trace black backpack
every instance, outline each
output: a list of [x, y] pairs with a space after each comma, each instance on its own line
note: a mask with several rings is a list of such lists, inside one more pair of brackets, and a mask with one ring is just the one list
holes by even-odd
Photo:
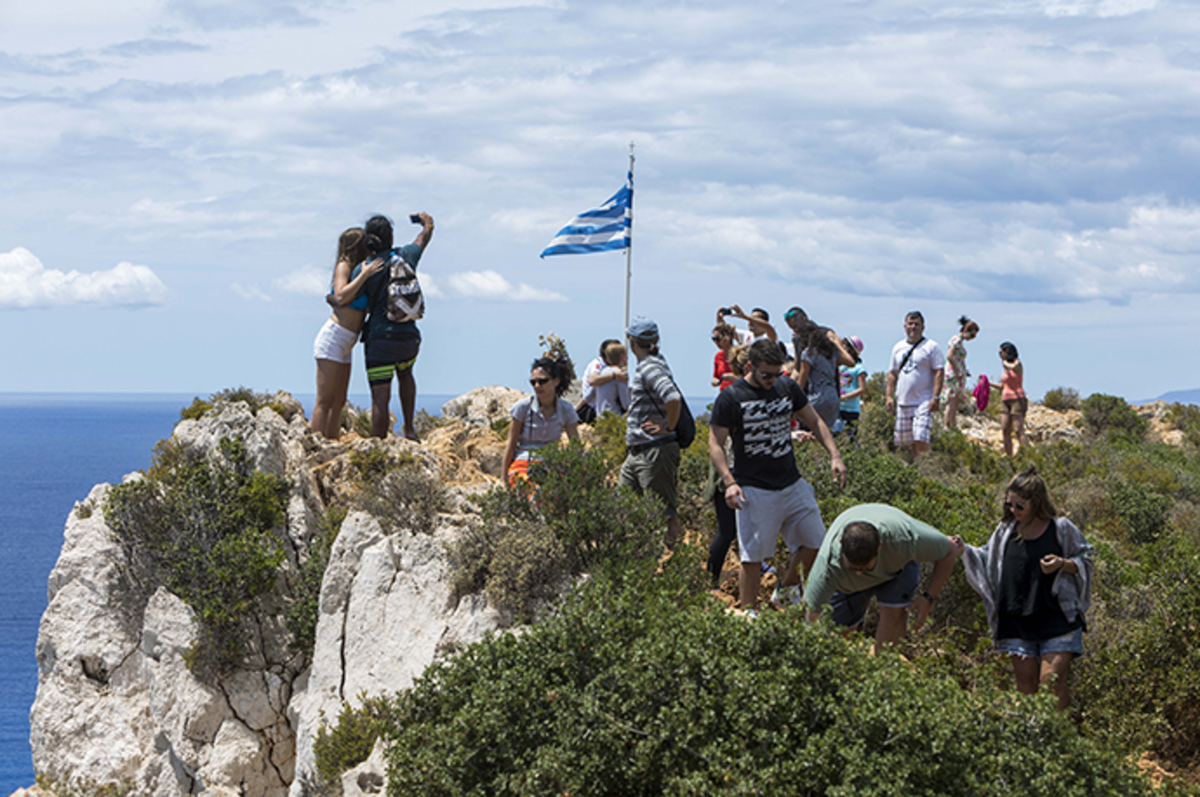
[[675, 429], [676, 436], [681, 450], [689, 447], [695, 439], [697, 430], [695, 420], [686, 401], [680, 392], [680, 398], [681, 404], [679, 417]]

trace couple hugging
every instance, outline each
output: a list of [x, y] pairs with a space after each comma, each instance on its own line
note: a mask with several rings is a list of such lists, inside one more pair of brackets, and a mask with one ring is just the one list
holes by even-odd
[[372, 399], [372, 436], [386, 438], [390, 423], [389, 405], [392, 375], [396, 373], [406, 439], [417, 440], [414, 423], [416, 388], [413, 370], [422, 338], [415, 322], [423, 316], [424, 300], [416, 274], [417, 265], [432, 236], [434, 225], [430, 214], [420, 213], [408, 217], [422, 228], [411, 244], [393, 247], [393, 224], [386, 216], [375, 215], [360, 228], [350, 228], [341, 234], [327, 302], [333, 307], [333, 313], [320, 330], [314, 343], [314, 356], [317, 362], [317, 390], [310, 428], [331, 440], [340, 437], [342, 409], [345, 405], [351, 373], [352, 349], [361, 332]]

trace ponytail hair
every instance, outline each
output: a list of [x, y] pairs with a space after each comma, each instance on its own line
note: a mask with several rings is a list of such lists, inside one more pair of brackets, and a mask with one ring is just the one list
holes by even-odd
[[960, 333], [970, 331], [972, 328], [977, 334], [979, 330], [979, 325], [974, 321], [964, 314], [958, 320], [960, 327]]

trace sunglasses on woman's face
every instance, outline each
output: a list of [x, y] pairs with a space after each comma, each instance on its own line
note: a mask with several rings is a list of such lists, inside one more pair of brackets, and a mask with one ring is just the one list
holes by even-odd
[[1013, 511], [1023, 511], [1026, 507], [1025, 503], [1006, 501], [1003, 504], [1004, 508]]
[[537, 378], [536, 377], [529, 380], [532, 386], [539, 386], [547, 384], [551, 380], [545, 377]]

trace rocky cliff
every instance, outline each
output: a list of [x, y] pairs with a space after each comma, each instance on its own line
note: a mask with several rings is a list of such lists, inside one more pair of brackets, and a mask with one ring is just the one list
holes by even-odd
[[[313, 774], [312, 739], [320, 722], [336, 718], [344, 701], [405, 688], [438, 656], [499, 627], [499, 618], [480, 596], [451, 601], [443, 545], [473, 518], [468, 495], [495, 483], [503, 444], [488, 427], [521, 394], [504, 388], [482, 388], [447, 405], [445, 416], [457, 419], [430, 433], [422, 446], [394, 438], [382, 443], [349, 435], [333, 443], [309, 432], [298, 404], [284, 393], [255, 413], [246, 403], [219, 403], [201, 419], [180, 421], [171, 439], [193, 451], [212, 452], [223, 437], [242, 439], [257, 469], [285, 478], [290, 486], [284, 527], [278, 530], [286, 557], [279, 574], [279, 586], [243, 624], [245, 652], [233, 670], [217, 678], [199, 679], [186, 664], [198, 638], [194, 610], [166, 588], [134, 584], [124, 549], [116, 542], [102, 510], [111, 485], [97, 485], [67, 520], [62, 551], [49, 579], [49, 605], [41, 621], [37, 646], [39, 684], [31, 718], [34, 765], [40, 780], [85, 791], [104, 786], [143, 795], [211, 794], [279, 797], [304, 794]], [[351, 511], [340, 526], [320, 590], [316, 643], [311, 657], [295, 650], [283, 619], [289, 591], [320, 532], [318, 524], [330, 503], [351, 499], [356, 489], [353, 455], [376, 449], [414, 464], [413, 471], [433, 475], [449, 488], [448, 510], [437, 514], [431, 529], [413, 530], [392, 518], [385, 526], [365, 511]], [[380, 784], [376, 773], [362, 781], [369, 792]]]

